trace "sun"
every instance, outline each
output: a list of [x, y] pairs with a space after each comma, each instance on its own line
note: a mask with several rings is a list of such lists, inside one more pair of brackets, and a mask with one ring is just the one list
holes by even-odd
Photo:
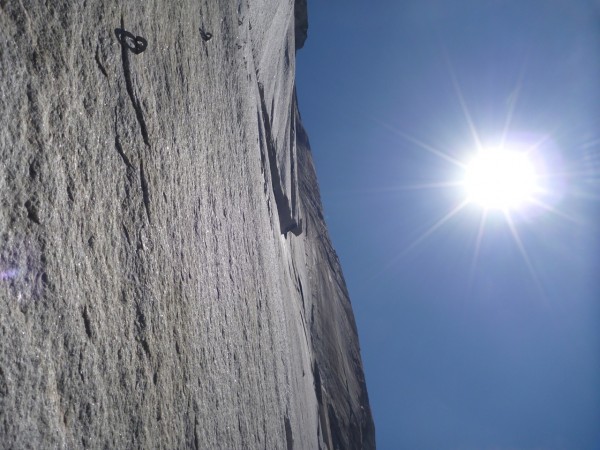
[[512, 148], [500, 147], [482, 149], [466, 164], [463, 182], [468, 202], [478, 205], [486, 210], [515, 210], [523, 208], [533, 201], [538, 190], [538, 176], [534, 164], [528, 157], [527, 152]]
[[[573, 174], [562, 165], [561, 151], [551, 133], [538, 130], [513, 129], [512, 121], [520, 90], [520, 80], [514, 90], [514, 97], [510, 102], [504, 124], [488, 124], [483, 128], [487, 133], [482, 135], [471, 115], [459, 84], [448, 58], [447, 61], [451, 79], [470, 135], [470, 139], [461, 138], [445, 148], [433, 145], [381, 120], [377, 122], [419, 150], [426, 152], [453, 169], [449, 176], [418, 183], [390, 188], [394, 190], [418, 190], [441, 189], [445, 191], [444, 198], [453, 198], [447, 210], [443, 211], [427, 226], [397, 255], [387, 264], [386, 270], [413, 249], [461, 215], [468, 220], [468, 228], [474, 231], [473, 256], [469, 273], [470, 285], [473, 279], [488, 225], [493, 223], [496, 231], [498, 224], [505, 224], [540, 294], [544, 297], [544, 289], [537, 274], [520, 229], [522, 224], [531, 225], [550, 213], [564, 220], [575, 220], [558, 207], [558, 203], [563, 201], [568, 179]], [[468, 154], [458, 151], [467, 144], [474, 150]], [[474, 229], [473, 218], [479, 221]]]

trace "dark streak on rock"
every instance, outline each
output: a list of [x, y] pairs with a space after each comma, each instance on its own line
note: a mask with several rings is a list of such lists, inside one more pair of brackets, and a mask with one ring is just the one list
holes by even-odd
[[287, 450], [293, 450], [293, 437], [292, 430], [289, 418], [288, 419], [287, 414], [284, 418], [284, 425], [286, 438]]
[[68, 182], [67, 183], [67, 195], [70, 201], [73, 202], [74, 202], [75, 198], [74, 191], [74, 184], [73, 180], [69, 178]]
[[[123, 304], [127, 303], [127, 297], [126, 292], [123, 288], [121, 291], [120, 299]], [[126, 232], [126, 227], [125, 230]]]
[[194, 449], [196, 450], [200, 450], [200, 445], [198, 431], [198, 421], [197, 417], [195, 417], [194, 426]]
[[141, 344], [144, 351], [148, 358], [152, 357], [151, 356], [150, 348], [148, 343], [146, 339], [144, 338], [143, 337], [140, 341]]
[[145, 330], [146, 326], [146, 321], [145, 316], [139, 304], [136, 304], [136, 325], [138, 332], [142, 332]]
[[129, 96], [135, 111], [137, 120], [140, 126], [142, 137], [147, 147], [150, 147], [150, 144], [146, 125], [141, 105], [134, 92], [132, 79], [131, 76], [131, 70], [128, 52], [130, 49], [126, 42], [121, 36], [124, 31], [124, 20], [121, 16], [121, 29], [116, 29], [115, 33], [121, 45], [122, 61], [126, 87]]
[[339, 422], [337, 415], [334, 408], [332, 404], [328, 404], [328, 414], [331, 437], [333, 448], [341, 450], [346, 450], [345, 442]]
[[145, 316], [143, 312], [139, 303], [136, 303], [136, 323], [137, 339], [148, 358], [152, 357], [149, 345], [145, 337], [145, 332], [147, 325]]
[[86, 334], [91, 340], [92, 336], [92, 330], [90, 318], [87, 310], [87, 306], [84, 306], [82, 313], [82, 318], [84, 322], [85, 332], [86, 330]]
[[149, 224], [153, 223], [152, 222], [151, 218], [150, 203], [150, 195], [149, 188], [147, 180], [144, 169], [143, 160], [140, 160], [140, 178], [144, 204]]
[[8, 395], [8, 387], [4, 373], [2, 368], [0, 366], [0, 397], [4, 397]]
[[121, 157], [127, 168], [131, 168], [132, 169], [133, 167], [129, 159], [125, 153], [124, 152], [120, 143], [119, 136], [115, 136], [115, 147], [118, 153]]
[[307, 0], [295, 0], [294, 9], [295, 22], [294, 26], [295, 32], [295, 49], [298, 50], [303, 47], [307, 37], [308, 29], [308, 21]]
[[122, 223], [122, 227], [123, 229], [124, 235], [128, 244], [131, 245], [131, 241], [129, 233], [127, 228], [124, 223], [123, 225]]
[[39, 174], [40, 168], [39, 160], [35, 159], [30, 163], [29, 168], [29, 175], [32, 180], [37, 178]]
[[133, 179], [135, 171], [134, 167], [129, 159], [125, 153], [120, 142], [119, 136], [117, 134], [115, 137], [115, 149], [122, 159], [126, 167], [126, 172], [128, 180], [131, 182]]
[[317, 362], [315, 361], [313, 365], [313, 369], [314, 385], [316, 397], [318, 402], [319, 406], [322, 406], [323, 402], [322, 393], [322, 384], [320, 372], [319, 367]]
[[209, 41], [212, 37], [212, 34], [209, 32], [204, 31], [201, 27], [199, 30], [201, 38], [205, 42]]
[[99, 51], [99, 47], [97, 44], [95, 55], [95, 60], [99, 69], [106, 78], [108, 78], [108, 74], [101, 62], [100, 59]]

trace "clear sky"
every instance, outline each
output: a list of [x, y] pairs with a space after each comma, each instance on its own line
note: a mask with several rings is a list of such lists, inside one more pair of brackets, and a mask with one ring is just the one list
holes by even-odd
[[[350, 0], [309, 1], [309, 33], [305, 48], [298, 53], [297, 78], [300, 108], [316, 162], [327, 222], [345, 273], [358, 326], [367, 381], [379, 449], [440, 449], [600, 449], [600, 52], [600, 2], [593, 0], [382, 0], [373, 2]], [[455, 184], [463, 179], [469, 154], [499, 143], [527, 150], [539, 175], [538, 192], [520, 210], [488, 210], [475, 203], [464, 204], [465, 187]]]

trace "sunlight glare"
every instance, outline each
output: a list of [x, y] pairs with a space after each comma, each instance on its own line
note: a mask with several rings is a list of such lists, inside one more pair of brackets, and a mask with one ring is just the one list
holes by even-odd
[[534, 200], [534, 195], [538, 190], [536, 170], [526, 153], [502, 148], [483, 149], [468, 163], [465, 173], [464, 184], [469, 202], [477, 204], [487, 210], [494, 209], [506, 210], [511, 209], [517, 209]]

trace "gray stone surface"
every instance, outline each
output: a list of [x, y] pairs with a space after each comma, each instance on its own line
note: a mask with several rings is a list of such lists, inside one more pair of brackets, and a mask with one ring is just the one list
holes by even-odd
[[0, 1], [0, 448], [58, 448], [335, 449], [374, 448], [374, 435], [353, 316], [341, 269], [325, 226], [309, 144], [299, 116], [294, 87], [295, 53], [306, 37], [306, 2], [289, 0], [190, 1], [46, 2], [39, 0]]

